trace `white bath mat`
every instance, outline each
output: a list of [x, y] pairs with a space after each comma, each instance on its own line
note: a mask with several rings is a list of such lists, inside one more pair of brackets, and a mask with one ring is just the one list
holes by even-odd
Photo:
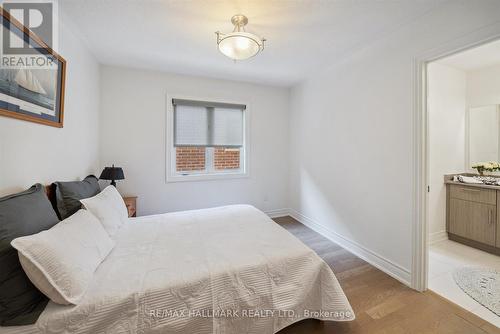
[[454, 272], [453, 276], [457, 284], [465, 293], [500, 317], [500, 271], [490, 268], [468, 267], [464, 267]]

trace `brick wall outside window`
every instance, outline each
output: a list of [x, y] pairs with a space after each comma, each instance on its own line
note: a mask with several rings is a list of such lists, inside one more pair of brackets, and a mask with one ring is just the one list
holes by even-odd
[[176, 169], [178, 172], [187, 171], [199, 171], [205, 169], [205, 147], [176, 147]]
[[218, 147], [214, 149], [214, 167], [216, 170], [233, 169], [240, 169], [240, 148], [218, 148]]

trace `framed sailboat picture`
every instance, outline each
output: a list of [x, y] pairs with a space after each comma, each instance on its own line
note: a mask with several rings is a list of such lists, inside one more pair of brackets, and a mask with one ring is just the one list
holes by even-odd
[[[0, 115], [56, 127], [63, 128], [64, 102], [64, 93], [66, 61], [46, 44], [35, 34], [10, 15], [7, 11], [0, 7], [0, 14], [2, 34], [2, 50], [0, 72]], [[23, 46], [29, 52], [12, 52], [6, 42], [6, 35], [10, 39], [7, 42]]]

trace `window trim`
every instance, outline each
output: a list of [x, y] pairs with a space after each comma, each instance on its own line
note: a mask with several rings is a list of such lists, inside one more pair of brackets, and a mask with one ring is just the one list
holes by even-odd
[[[166, 94], [166, 129], [165, 133], [166, 155], [166, 183], [177, 182], [202, 181], [211, 180], [233, 179], [246, 178], [250, 178], [250, 126], [251, 106], [249, 102], [240, 100], [230, 100], [218, 97], [188, 96], [180, 94]], [[235, 171], [230, 169], [219, 171], [215, 173], [208, 167], [208, 156], [206, 155], [206, 167], [204, 172], [189, 172], [177, 173], [175, 164], [176, 160], [175, 156], [174, 137], [174, 107], [171, 99], [181, 99], [199, 101], [209, 101], [218, 103], [235, 104], [243, 104], [247, 106], [244, 112], [244, 130], [242, 151], [239, 162], [243, 162], [243, 167]]]

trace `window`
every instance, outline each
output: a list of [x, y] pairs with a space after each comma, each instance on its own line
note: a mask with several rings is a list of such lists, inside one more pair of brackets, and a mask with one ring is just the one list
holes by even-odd
[[167, 181], [181, 181], [246, 176], [247, 166], [246, 155], [247, 151], [245, 146], [247, 131], [246, 127], [247, 105], [241, 104], [201, 101], [173, 98], [169, 98], [168, 119], [170, 127], [168, 144]]

